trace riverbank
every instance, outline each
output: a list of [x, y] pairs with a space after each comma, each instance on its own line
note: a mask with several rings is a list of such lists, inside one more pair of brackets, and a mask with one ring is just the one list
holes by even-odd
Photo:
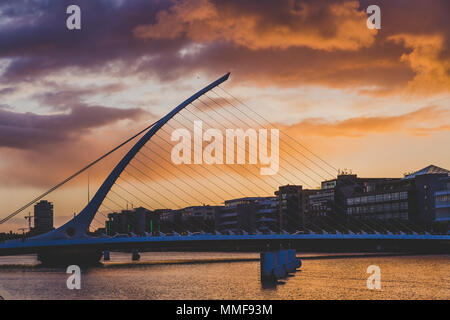
[[0, 300], [11, 300], [12, 298], [2, 286], [0, 284]]

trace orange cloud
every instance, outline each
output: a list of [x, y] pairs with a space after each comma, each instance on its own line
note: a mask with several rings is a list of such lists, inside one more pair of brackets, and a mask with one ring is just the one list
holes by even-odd
[[415, 77], [408, 83], [408, 88], [410, 92], [417, 94], [432, 94], [438, 92], [450, 92], [450, 61], [449, 57], [442, 56], [444, 49], [444, 38], [440, 35], [425, 35], [399, 34], [387, 38], [398, 43], [403, 43], [405, 47], [412, 49], [410, 53], [405, 53], [401, 56], [400, 60], [409, 64], [416, 73]]
[[375, 133], [405, 132], [415, 135], [425, 135], [434, 131], [446, 131], [450, 130], [450, 110], [445, 108], [441, 108], [434, 106], [424, 107], [412, 112], [396, 116], [364, 117], [359, 117], [333, 122], [329, 122], [322, 118], [315, 118], [307, 119], [286, 128], [287, 132], [292, 131], [304, 135], [315, 135], [329, 137], [335, 137], [339, 136], [350, 137], [361, 137], [368, 134]]
[[159, 39], [175, 39], [185, 36], [190, 39], [199, 42], [211, 42], [217, 40], [221, 40], [255, 50], [273, 48], [285, 49], [291, 47], [308, 47], [321, 50], [356, 50], [361, 47], [368, 47], [373, 43], [376, 30], [367, 30], [365, 21], [367, 17], [364, 11], [358, 11], [359, 1], [350, 1], [335, 3], [320, 3], [316, 2], [297, 4], [293, 1], [272, 2], [268, 11], [267, 4], [256, 2], [250, 11], [240, 7], [241, 3], [231, 3], [214, 4], [208, 0], [196, 0], [194, 1], [176, 1], [174, 6], [169, 9], [158, 13], [156, 24], [140, 25], [134, 29], [134, 35], [140, 38]]

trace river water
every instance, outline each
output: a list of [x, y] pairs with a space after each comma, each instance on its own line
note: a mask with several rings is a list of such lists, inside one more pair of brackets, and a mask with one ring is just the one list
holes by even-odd
[[[330, 259], [324, 259], [325, 254], [297, 254], [301, 257], [310, 256], [303, 261], [302, 270], [273, 286], [268, 286], [261, 283], [259, 269], [258, 254], [252, 253], [179, 253], [175, 252], [163, 253], [142, 253], [140, 263], [131, 263], [130, 254], [120, 253], [111, 253], [111, 261], [100, 267], [82, 269], [80, 290], [68, 290], [66, 283], [69, 276], [64, 269], [43, 268], [36, 266], [37, 262], [34, 255], [11, 257], [0, 257], [0, 295], [5, 299], [446, 299], [450, 299], [450, 255], [346, 257]], [[368, 265], [378, 265], [381, 271], [381, 290], [369, 290], [366, 283], [369, 276], [366, 272]], [[253, 261], [225, 262], [216, 262], [221, 259], [253, 259]], [[204, 263], [215, 259], [216, 263]]]

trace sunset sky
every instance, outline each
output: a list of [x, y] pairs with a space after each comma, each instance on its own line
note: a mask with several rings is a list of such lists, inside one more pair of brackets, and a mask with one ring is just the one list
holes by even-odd
[[[127, 1], [26, 1], [0, 1], [0, 218], [2, 218], [168, 112], [172, 108], [198, 90], [227, 72], [232, 76], [222, 87], [279, 128], [281, 133], [292, 136], [335, 168], [346, 169], [365, 177], [401, 177], [403, 173], [418, 170], [431, 164], [450, 169], [450, 2], [446, 0], [364, 1], [227, 0]], [[281, 139], [280, 175], [274, 178], [251, 178], [253, 169], [213, 167], [192, 175], [198, 182], [198, 187], [181, 174], [190, 172], [188, 168], [176, 168], [161, 160], [162, 167], [150, 166], [156, 171], [146, 173], [161, 184], [153, 186], [164, 194], [174, 190], [173, 184], [182, 189], [192, 187], [200, 195], [181, 201], [182, 197], [172, 194], [168, 203], [158, 195], [154, 207], [196, 204], [197, 200], [209, 204], [211, 199], [218, 203], [231, 196], [256, 195], [271, 195], [279, 183], [296, 183], [315, 189], [323, 178], [331, 178], [331, 168], [309, 154], [309, 159], [316, 161], [301, 169], [305, 174], [291, 170], [282, 162], [300, 160], [293, 154], [306, 150], [295, 150]], [[88, 176], [84, 174], [48, 198], [55, 203], [56, 225], [66, 220], [86, 204]], [[89, 172], [91, 196], [107, 173], [127, 150], [123, 150]], [[75, 3], [81, 7], [81, 30], [67, 30], [66, 25], [66, 7]], [[381, 30], [367, 29], [365, 9], [374, 3], [381, 8]], [[153, 152], [170, 161], [170, 146], [156, 139], [144, 152], [151, 157]], [[22, 213], [7, 225], [0, 225], [0, 231], [13, 229], [26, 223]], [[226, 183], [226, 191], [208, 184], [208, 179]], [[239, 185], [228, 174], [235, 174], [250, 191]], [[172, 128], [159, 136], [166, 139]], [[211, 92], [210, 97], [226, 103]], [[223, 97], [228, 97], [222, 90], [216, 90]], [[133, 205], [144, 205], [135, 199]], [[230, 119], [239, 128], [243, 125]], [[208, 192], [199, 191], [202, 185]]]

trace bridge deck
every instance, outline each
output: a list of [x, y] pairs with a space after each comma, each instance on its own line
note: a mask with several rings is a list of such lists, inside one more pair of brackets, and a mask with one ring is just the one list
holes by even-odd
[[34, 253], [52, 248], [57, 249], [72, 248], [76, 247], [81, 248], [94, 248], [100, 250], [116, 250], [143, 249], [150, 248], [183, 246], [196, 247], [215, 248], [233, 245], [252, 245], [264, 248], [265, 245], [274, 243], [281, 244], [300, 244], [303, 242], [319, 242], [326, 243], [332, 251], [334, 245], [339, 246], [338, 243], [347, 242], [372, 242], [377, 243], [398, 242], [410, 242], [410, 245], [427, 242], [431, 244], [439, 244], [439, 247], [445, 247], [450, 248], [450, 235], [400, 235], [366, 234], [351, 235], [345, 234], [304, 234], [300, 235], [282, 234], [275, 234], [273, 235], [209, 235], [165, 236], [101, 237], [100, 238], [88, 237], [73, 239], [47, 240], [12, 240], [0, 244], [0, 255], [10, 255], [30, 253]]

